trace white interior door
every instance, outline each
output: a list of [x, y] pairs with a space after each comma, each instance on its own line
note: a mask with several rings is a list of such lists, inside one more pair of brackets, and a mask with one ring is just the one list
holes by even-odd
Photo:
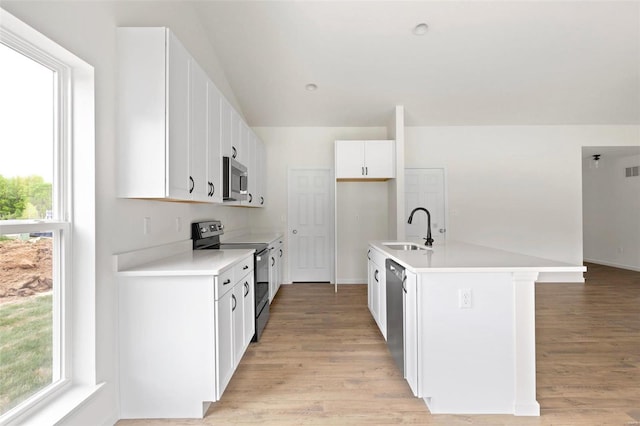
[[288, 194], [288, 224], [290, 277], [292, 282], [333, 282], [334, 236], [334, 200], [333, 192], [334, 186], [332, 172], [327, 169], [291, 169], [289, 173]]
[[427, 231], [427, 216], [423, 211], [416, 212], [411, 225], [407, 223], [408, 215], [417, 207], [424, 207], [430, 212], [431, 218], [431, 222], [432, 236], [436, 244], [444, 242], [446, 233], [445, 210], [444, 169], [405, 169], [405, 212], [407, 216], [404, 220], [406, 228], [406, 237], [413, 239], [426, 237]]

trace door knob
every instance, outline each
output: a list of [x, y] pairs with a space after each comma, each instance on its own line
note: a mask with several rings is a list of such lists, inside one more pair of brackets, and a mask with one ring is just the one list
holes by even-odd
[[292, 232], [293, 234], [297, 234], [298, 231], [294, 229]]

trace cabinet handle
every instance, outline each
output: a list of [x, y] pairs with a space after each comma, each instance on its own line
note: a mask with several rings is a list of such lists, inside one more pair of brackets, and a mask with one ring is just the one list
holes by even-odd
[[365, 167], [365, 175], [368, 175], [368, 167]]
[[371, 250], [369, 248], [367, 255], [368, 260], [371, 260], [370, 254]]
[[235, 311], [237, 303], [237, 301], [235, 295], [232, 295], [232, 303], [233, 301], [232, 308], [232, 312]]
[[363, 166], [361, 169], [361, 175], [365, 175], [365, 169]]
[[249, 293], [249, 286], [248, 282], [245, 282], [244, 284], [246, 292], [244, 293], [244, 297], [246, 297]]
[[223, 284], [224, 285], [229, 285], [227, 284], [231, 283], [231, 279], [228, 279], [224, 281]]
[[402, 288], [405, 294], [406, 292], [407, 294], [407, 291], [405, 285], [406, 280], [406, 276], [404, 276], [402, 280]]
[[283, 255], [283, 250], [281, 249], [280, 248], [279, 253], [280, 257], [284, 256]]
[[247, 194], [249, 195], [249, 203], [253, 202], [252, 201], [252, 197], [253, 198], [251, 193]]
[[261, 196], [260, 198], [261, 198], [260, 204], [263, 205], [264, 203], [264, 197]]
[[275, 258], [273, 257], [271, 258], [272, 262], [271, 266], [274, 266], [275, 264]]
[[249, 268], [249, 266], [248, 265], [244, 265], [243, 268], [243, 270], [245, 270]]
[[193, 192], [195, 185], [194, 179], [191, 176], [189, 177], [190, 181], [190, 186], [189, 193], [191, 194]]
[[375, 269], [374, 278], [377, 281], [375, 282], [379, 282], [378, 278], [378, 274], [379, 272], [380, 271], [376, 270]]
[[232, 158], [234, 158], [234, 160], [237, 156], [237, 152], [236, 148], [232, 146], [232, 153], [233, 151]]

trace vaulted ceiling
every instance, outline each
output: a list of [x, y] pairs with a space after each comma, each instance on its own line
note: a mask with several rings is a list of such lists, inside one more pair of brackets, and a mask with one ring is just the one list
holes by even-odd
[[[235, 1], [201, 1], [193, 3], [200, 17], [248, 123], [252, 126], [383, 126], [388, 123], [395, 105], [404, 105], [408, 125], [521, 125], [640, 124], [640, 1], [522, 1]], [[425, 22], [429, 27], [424, 35], [413, 35], [414, 26]], [[304, 87], [312, 82], [318, 89], [310, 92]]]

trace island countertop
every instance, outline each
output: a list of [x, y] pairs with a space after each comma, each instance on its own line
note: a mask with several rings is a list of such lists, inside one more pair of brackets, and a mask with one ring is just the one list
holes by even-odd
[[462, 272], [585, 272], [587, 267], [581, 265], [575, 265], [483, 246], [460, 242], [448, 242], [444, 244], [434, 245], [431, 249], [421, 250], [394, 250], [385, 244], [404, 244], [404, 242], [370, 241], [370, 245], [387, 256], [415, 273]]

